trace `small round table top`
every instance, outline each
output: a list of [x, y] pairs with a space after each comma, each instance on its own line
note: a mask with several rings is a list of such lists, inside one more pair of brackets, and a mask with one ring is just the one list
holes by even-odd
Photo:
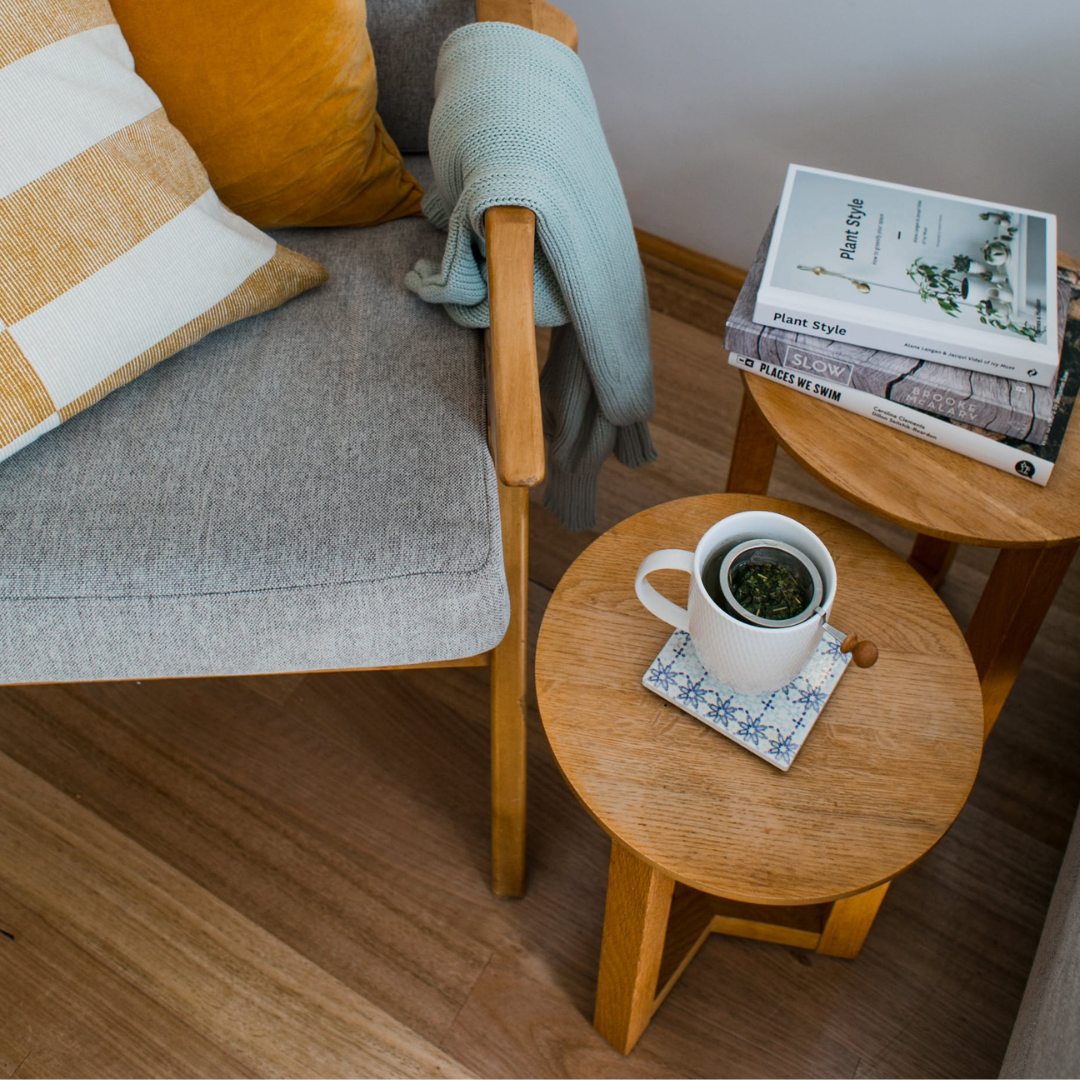
[[[775, 438], [802, 467], [839, 494], [869, 512], [916, 531], [959, 543], [996, 547], [1039, 547], [1070, 542], [1080, 537], [1080, 423], [1069, 427], [1047, 486], [1042, 487], [767, 380], [743, 374], [743, 383]], [[1080, 263], [1059, 252], [1059, 263], [1080, 270]]]
[[[915, 571], [871, 536], [823, 511], [757, 496], [717, 495], [680, 499], [640, 513], [603, 534], [570, 566], [547, 607], [536, 650], [536, 685], [543, 724], [561, 771], [577, 796], [605, 830], [645, 860], [676, 880], [713, 894], [749, 903], [788, 905], [820, 903], [864, 891], [893, 877], [928, 851], [944, 834], [964, 804], [976, 776], [984, 735], [979, 681], [962, 635], [941, 601]], [[650, 615], [635, 598], [634, 573], [645, 554], [665, 546], [693, 549], [710, 524], [748, 508], [773, 510], [801, 521], [819, 535], [835, 558], [839, 584], [830, 622], [878, 645], [881, 659], [870, 669], [848, 668], [788, 772], [781, 771], [644, 688], [641, 679], [673, 629]], [[673, 571], [651, 576], [660, 589], [684, 604], [688, 578]]]

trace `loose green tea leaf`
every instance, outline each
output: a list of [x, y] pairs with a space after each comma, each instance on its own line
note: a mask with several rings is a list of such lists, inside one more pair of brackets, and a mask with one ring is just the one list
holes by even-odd
[[790, 568], [772, 561], [763, 560], [749, 562], [732, 569], [730, 581], [733, 596], [743, 609], [759, 618], [775, 621], [783, 621], [794, 618], [806, 609], [810, 598], [795, 572]]

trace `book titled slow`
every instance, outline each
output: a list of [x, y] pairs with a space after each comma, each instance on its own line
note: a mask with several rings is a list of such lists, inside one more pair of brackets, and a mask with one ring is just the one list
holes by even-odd
[[802, 374], [766, 360], [730, 353], [729, 363], [756, 375], [788, 386], [797, 391], [946, 448], [1044, 487], [1051, 475], [1062, 444], [1080, 385], [1080, 281], [1074, 277], [1069, 296], [1068, 313], [1049, 436], [1042, 446], [994, 434], [890, 400], [833, 380], [828, 371], [817, 374]]
[[[774, 214], [726, 324], [725, 349], [812, 376], [829, 373], [833, 381], [899, 403], [1040, 446], [1049, 438], [1056, 389], [858, 346], [843, 340], [831, 340], [773, 326], [760, 326], [753, 321], [755, 302], [775, 224]], [[1062, 346], [1070, 288], [1069, 279], [1059, 276], [1057, 286], [1058, 322], [1054, 345], [1059, 356]]]
[[1055, 281], [1057, 219], [1050, 214], [791, 164], [789, 168], [753, 314], [753, 322], [1044, 386], [1055, 386], [1058, 363]]

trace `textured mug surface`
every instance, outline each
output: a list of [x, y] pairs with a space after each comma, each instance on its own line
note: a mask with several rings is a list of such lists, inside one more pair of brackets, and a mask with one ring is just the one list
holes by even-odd
[[[703, 665], [713, 677], [741, 693], [768, 692], [786, 684], [800, 671], [818, 644], [836, 592], [836, 568], [825, 544], [809, 529], [788, 516], [764, 511], [749, 511], [728, 516], [708, 529], [693, 552], [677, 549], [663, 549], [646, 556], [637, 571], [635, 586], [638, 597], [649, 611], [679, 629], [688, 631]], [[822, 578], [823, 596], [818, 613], [799, 625], [777, 628], [751, 625], [728, 614], [713, 601], [704, 587], [703, 570], [710, 557], [743, 541], [760, 538], [781, 541], [803, 552], [814, 564]], [[647, 580], [648, 573], [661, 569], [679, 569], [691, 574], [688, 605], [685, 610], [659, 594]]]

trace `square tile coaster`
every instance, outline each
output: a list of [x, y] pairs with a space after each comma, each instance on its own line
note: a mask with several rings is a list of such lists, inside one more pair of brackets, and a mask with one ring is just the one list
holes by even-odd
[[815, 652], [791, 682], [768, 694], [739, 694], [710, 676], [702, 666], [689, 635], [681, 630], [672, 634], [641, 680], [645, 687], [779, 769], [787, 771], [810, 732], [852, 657], [839, 651], [843, 637], [828, 625]]

